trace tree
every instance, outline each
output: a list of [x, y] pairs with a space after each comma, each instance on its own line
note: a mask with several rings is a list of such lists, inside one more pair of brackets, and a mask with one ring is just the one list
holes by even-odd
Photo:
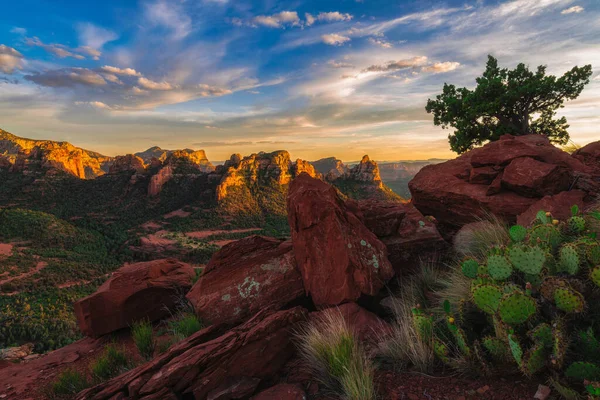
[[476, 79], [477, 86], [474, 90], [459, 88], [449, 84], [444, 84], [443, 91], [435, 100], [428, 99], [426, 110], [434, 115], [434, 124], [445, 128], [452, 127], [456, 129], [449, 137], [451, 149], [460, 154], [486, 142], [498, 140], [504, 134], [520, 135], [539, 134], [548, 136], [552, 143], [566, 144], [569, 139], [567, 119], [563, 117], [556, 119], [556, 110], [563, 107], [564, 101], [576, 99], [588, 83], [592, 73], [591, 64], [580, 67], [576, 66], [559, 78], [552, 75], [546, 76], [546, 66], [539, 66], [536, 72], [530, 71], [526, 65], [521, 63], [513, 70], [499, 68], [497, 59], [489, 55], [486, 69], [482, 76]]

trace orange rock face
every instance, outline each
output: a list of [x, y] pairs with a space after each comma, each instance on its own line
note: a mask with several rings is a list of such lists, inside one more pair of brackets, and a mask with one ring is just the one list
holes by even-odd
[[109, 173], [114, 174], [125, 172], [129, 172], [142, 173], [145, 171], [145, 165], [143, 160], [139, 157], [132, 154], [130, 154], [123, 156], [117, 156], [114, 161], [109, 170]]
[[133, 322], [145, 319], [154, 321], [167, 316], [176, 303], [178, 292], [189, 290], [195, 273], [193, 268], [188, 264], [172, 259], [165, 259], [126, 265], [113, 274], [95, 293], [78, 301], [74, 305], [74, 309], [80, 329], [86, 335], [96, 337], [130, 326]]
[[302, 174], [291, 183], [287, 202], [288, 216], [296, 259], [303, 278], [305, 288], [317, 306], [334, 305], [358, 299], [362, 294], [375, 295], [394, 274], [392, 267], [389, 261], [386, 247], [347, 207], [333, 187], [322, 181], [311, 177], [307, 174]]

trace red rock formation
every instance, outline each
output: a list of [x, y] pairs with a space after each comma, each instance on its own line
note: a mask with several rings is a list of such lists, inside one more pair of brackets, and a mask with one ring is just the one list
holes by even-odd
[[369, 229], [386, 245], [389, 259], [397, 275], [401, 275], [416, 271], [420, 268], [422, 263], [437, 259], [442, 251], [446, 250], [448, 245], [439, 233], [435, 224], [425, 217], [410, 203], [404, 203], [367, 200], [356, 202], [350, 200], [346, 203], [365, 225]]
[[77, 301], [74, 305], [74, 309], [80, 329], [85, 334], [89, 336], [100, 336], [127, 327], [132, 323], [145, 318], [154, 321], [169, 315], [169, 309], [173, 308], [176, 302], [177, 295], [188, 290], [191, 286], [192, 280], [195, 274], [193, 268], [188, 264], [172, 259], [165, 259], [126, 265], [117, 271], [93, 294]]
[[596, 141], [598, 142], [593, 142], [579, 149], [573, 153], [573, 157], [580, 161], [587, 166], [593, 169], [595, 175], [600, 175], [600, 141]]
[[365, 154], [359, 164], [350, 169], [345, 175], [346, 178], [356, 181], [373, 183], [380, 187], [383, 187], [378, 165], [375, 161], [370, 160], [369, 156]]
[[174, 399], [193, 396], [196, 400], [205, 400], [223, 392], [228, 384], [235, 385], [245, 380], [270, 378], [279, 370], [293, 353], [293, 346], [291, 342], [291, 331], [297, 323], [305, 318], [305, 311], [299, 307], [290, 310], [275, 312], [261, 312], [249, 321], [219, 336], [223, 327], [213, 326], [200, 331], [172, 347], [164, 354], [147, 363], [113, 379], [78, 394], [77, 400], [106, 400], [118, 398], [119, 395], [142, 400]]
[[331, 182], [347, 173], [348, 169], [343, 163], [342, 161], [333, 157], [329, 157], [312, 162], [316, 170], [323, 176], [325, 180]]
[[279, 309], [304, 294], [302, 278], [296, 266], [291, 242], [260, 236], [252, 236], [226, 245], [211, 258], [198, 282], [192, 288], [187, 297], [193, 305], [198, 316], [203, 320], [213, 324], [226, 323], [232, 324], [246, 319], [263, 309]]
[[306, 396], [305, 392], [301, 386], [297, 384], [281, 383], [263, 391], [250, 399], [253, 400], [306, 400]]
[[126, 172], [143, 173], [145, 170], [145, 165], [143, 160], [139, 157], [132, 154], [130, 154], [123, 156], [117, 156], [114, 160], [114, 162], [109, 169], [109, 173], [116, 174]]
[[173, 169], [169, 164], [159, 170], [157, 173], [150, 178], [150, 182], [148, 188], [148, 195], [152, 197], [156, 196], [161, 193], [162, 188], [173, 176]]
[[[506, 134], [499, 140], [468, 152], [453, 160], [423, 168], [409, 184], [415, 206], [425, 215], [433, 215], [440, 223], [458, 227], [484, 216], [490, 212], [512, 223], [516, 222], [517, 216], [525, 212], [544, 196], [557, 194], [567, 189], [580, 189], [587, 193], [586, 201], [600, 188], [599, 176], [594, 174], [594, 168], [552, 145], [546, 137], [541, 135], [533, 135], [514, 137]], [[498, 172], [495, 178], [489, 183], [494, 174], [493, 170]], [[586, 159], [580, 153], [579, 158]]]
[[346, 206], [334, 188], [322, 181], [311, 177], [307, 174], [302, 174], [291, 183], [287, 202], [288, 216], [296, 260], [303, 277], [305, 289], [316, 305], [335, 305], [358, 299], [361, 294], [375, 295], [394, 274], [392, 267], [387, 258], [387, 251], [384, 244], [379, 241]]
[[553, 217], [563, 221], [571, 217], [571, 206], [576, 205], [581, 209], [583, 209], [587, 195], [586, 192], [579, 190], [560, 192], [559, 194], [546, 196], [539, 200], [523, 213], [518, 216], [517, 223], [528, 227], [535, 219], [538, 211], [543, 210], [552, 213]]
[[313, 165], [309, 162], [298, 158], [292, 166], [292, 176], [299, 176], [302, 172], [306, 173], [312, 177], [321, 179], [321, 174], [318, 173]]

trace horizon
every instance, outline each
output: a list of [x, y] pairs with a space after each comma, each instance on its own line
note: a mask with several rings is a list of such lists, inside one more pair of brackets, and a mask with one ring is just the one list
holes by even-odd
[[407, 161], [454, 158], [447, 141], [449, 131], [433, 125], [433, 117], [425, 112], [425, 102], [440, 92], [445, 82], [473, 88], [489, 54], [496, 56], [502, 66], [513, 67], [521, 61], [533, 67], [544, 63], [551, 74], [560, 75], [576, 65], [592, 64], [594, 74], [580, 97], [558, 112], [568, 118], [572, 141], [582, 146], [598, 138], [600, 95], [600, 4], [592, 0], [430, 1], [347, 0], [343, 1], [235, 1], [231, 0], [108, 2], [100, 9], [80, 2], [62, 1], [53, 5], [26, 0], [8, 5], [0, 19], [0, 114], [3, 129], [21, 137], [62, 141], [110, 156], [139, 152], [155, 145], [167, 149], [205, 149], [208, 159], [225, 160], [233, 153], [247, 154], [285, 149], [296, 158], [314, 160], [334, 156], [349, 163], [367, 154], [374, 160]]

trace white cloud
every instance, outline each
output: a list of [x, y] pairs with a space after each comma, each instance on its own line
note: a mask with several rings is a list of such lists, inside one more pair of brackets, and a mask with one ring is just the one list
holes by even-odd
[[14, 27], [9, 31], [12, 33], [14, 33], [20, 35], [24, 35], [28, 32], [27, 31], [25, 28], [19, 27]]
[[103, 76], [105, 80], [116, 84], [122, 84], [122, 82], [116, 75], [112, 74], [106, 74], [106, 72]]
[[391, 48], [393, 47], [391, 43], [388, 41], [382, 38], [379, 38], [371, 37], [368, 39], [371, 44], [384, 48]]
[[174, 86], [167, 82], [166, 81], [160, 82], [153, 81], [144, 77], [140, 77], [138, 80], [138, 83], [142, 88], [150, 90], [157, 90], [166, 91], [174, 89]]
[[66, 69], [52, 70], [32, 75], [26, 75], [25, 79], [29, 80], [42, 86], [53, 87], [73, 87], [79, 85], [95, 87], [93, 86], [102, 86], [107, 84], [106, 80], [99, 74], [88, 69], [82, 68], [64, 68]]
[[300, 26], [300, 19], [296, 11], [282, 11], [282, 12], [268, 16], [262, 15], [257, 16], [252, 19], [252, 24], [275, 28], [282, 28], [288, 26]]
[[375, 64], [370, 66], [363, 70], [363, 72], [382, 72], [395, 71], [403, 69], [412, 68], [422, 66], [427, 62], [427, 56], [417, 56], [409, 59], [405, 59], [397, 61], [391, 61], [387, 63], [383, 64]]
[[308, 13], [305, 13], [305, 15], [306, 25], [309, 26], [313, 25], [316, 19], [315, 18], [312, 14]]
[[354, 68], [356, 67], [352, 64], [347, 62], [341, 61], [329, 60], [327, 64], [329, 66], [336, 69], [347, 68]]
[[71, 48], [61, 44], [48, 44], [44, 43], [37, 37], [25, 38], [25, 43], [30, 46], [40, 47], [59, 58], [74, 58], [80, 60], [85, 59], [87, 55], [95, 60], [98, 60], [102, 53], [95, 48], [86, 45], [75, 48]]
[[349, 21], [354, 17], [350, 14], [346, 13], [341, 13], [337, 11], [333, 12], [320, 12], [316, 18], [318, 21], [329, 22]]
[[159, 0], [157, 1], [146, 5], [145, 16], [152, 24], [162, 26], [172, 31], [172, 35], [173, 39], [183, 39], [191, 33], [192, 29], [192, 19], [182, 10], [180, 6], [173, 2], [164, 0]]
[[[101, 55], [100, 51], [106, 43], [116, 40], [119, 36], [114, 32], [90, 23], [77, 23], [77, 29], [80, 43], [82, 43], [82, 49], [86, 49], [91, 56], [98, 57]], [[95, 49], [96, 53], [93, 52]]]
[[561, 11], [561, 14], [566, 15], [564, 14], [580, 13], [584, 11], [585, 10], [583, 7], [579, 6], [574, 6], [569, 8], [568, 8]]
[[100, 68], [103, 72], [105, 72], [110, 73], [118, 75], [131, 76], [141, 76], [141, 73], [137, 72], [135, 69], [129, 68], [120, 68], [106, 65]]
[[0, 72], [8, 74], [12, 74], [16, 70], [22, 68], [23, 62], [23, 55], [15, 49], [4, 45], [0, 45]]
[[113, 108], [108, 105], [102, 102], [98, 101], [88, 101], [86, 102], [78, 101], [74, 103], [79, 106], [88, 106], [94, 108], [107, 110], [111, 110]]
[[456, 69], [460, 66], [460, 62], [438, 62], [421, 68], [421, 71], [425, 72], [438, 73], [450, 72]]
[[333, 46], [341, 45], [351, 40], [349, 37], [338, 34], [326, 34], [321, 36], [323, 43], [330, 45], [335, 45]]

